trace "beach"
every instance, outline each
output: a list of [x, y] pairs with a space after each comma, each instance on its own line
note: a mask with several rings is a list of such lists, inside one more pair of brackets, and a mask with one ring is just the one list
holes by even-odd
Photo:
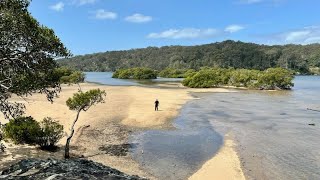
[[[107, 95], [104, 103], [92, 107], [87, 111], [81, 113], [75, 128], [76, 132], [71, 142], [71, 155], [78, 157], [83, 157], [117, 169], [128, 174], [137, 175], [153, 179], [158, 179], [141, 168], [139, 164], [133, 160], [128, 152], [131, 147], [128, 143], [128, 136], [134, 132], [148, 130], [162, 130], [173, 128], [172, 121], [179, 113], [183, 105], [189, 101], [196, 98], [190, 94], [196, 92], [232, 92], [232, 90], [220, 88], [210, 89], [191, 89], [178, 86], [174, 84], [166, 86], [156, 87], [128, 86], [108, 86], [88, 83], [84, 83], [80, 85], [83, 91], [99, 88], [106, 91]], [[77, 92], [79, 87], [76, 85], [70, 86], [66, 85], [62, 85], [62, 91], [53, 103], [48, 102], [44, 94], [34, 94], [23, 99], [13, 96], [12, 101], [20, 102], [26, 104], [26, 116], [31, 116], [40, 121], [46, 117], [50, 117], [58, 121], [64, 126], [65, 135], [58, 145], [63, 147], [70, 127], [76, 115], [76, 112], [70, 111], [65, 103], [67, 99]], [[245, 179], [235, 147], [234, 141], [228, 135], [225, 139], [224, 144], [217, 154], [200, 168], [190, 179]], [[52, 156], [58, 158], [63, 156], [63, 148], [54, 153], [42, 152], [34, 147], [26, 146], [26, 149], [32, 150], [32, 154], [17, 150], [18, 146], [7, 144], [8, 148], [5, 157], [0, 159], [0, 164], [9, 164], [17, 159], [25, 158], [30, 156], [43, 158]], [[160, 103], [159, 111], [154, 111], [154, 104], [155, 99], [159, 99]]]

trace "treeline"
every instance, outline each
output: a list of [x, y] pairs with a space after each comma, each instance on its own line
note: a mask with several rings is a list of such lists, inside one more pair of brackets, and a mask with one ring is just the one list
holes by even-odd
[[150, 47], [142, 49], [136, 49], [121, 51], [114, 51], [78, 56], [68, 59], [63, 59], [58, 61], [60, 65], [67, 66], [82, 71], [114, 71], [121, 68], [142, 67], [147, 67], [152, 69], [161, 70], [166, 68], [187, 69], [194, 69], [198, 70], [202, 67], [206, 66], [211, 67], [264, 70], [273, 67], [281, 67], [292, 70], [304, 74], [311, 73], [310, 68], [315, 68], [320, 67], [320, 44], [302, 45], [286, 45], [282, 46], [278, 45], [270, 46], [229, 40], [221, 42], [197, 46], [165, 46], [160, 48], [156, 47]]
[[257, 70], [240, 69], [228, 68], [217, 68], [203, 67], [198, 71], [191, 69], [182, 69], [167, 68], [160, 72], [147, 68], [140, 67], [138, 68], [119, 69], [115, 72], [112, 77], [114, 78], [127, 79], [156, 79], [158, 76], [163, 77], [174, 78], [178, 77], [185, 78], [182, 82], [183, 85], [188, 87], [195, 88], [208, 88], [228, 86], [243, 87], [254, 89], [272, 90], [279, 89], [286, 90], [290, 89], [294, 86], [293, 81], [294, 76], [294, 72], [290, 70], [283, 68], [269, 68], [263, 71]]
[[153, 70], [149, 68], [138, 67], [136, 68], [120, 69], [115, 71], [113, 74], [112, 78], [127, 79], [156, 79], [157, 77], [157, 71]]
[[206, 88], [226, 86], [244, 87], [253, 89], [274, 90], [276, 89], [287, 90], [291, 89], [294, 85], [293, 82], [294, 74], [292, 71], [282, 68], [270, 68], [266, 70], [262, 71], [256, 70], [238, 69], [212, 68], [204, 68], [199, 71], [192, 74], [182, 81], [182, 85], [193, 88]]
[[137, 68], [125, 68], [116, 70], [113, 74], [112, 78], [127, 79], [138, 79], [136, 80], [143, 79], [156, 79], [157, 77], [170, 78], [185, 78], [191, 75], [196, 72], [194, 69], [183, 69], [167, 68], [159, 72], [159, 71], [151, 69], [152, 68], [139, 67], [135, 67]]

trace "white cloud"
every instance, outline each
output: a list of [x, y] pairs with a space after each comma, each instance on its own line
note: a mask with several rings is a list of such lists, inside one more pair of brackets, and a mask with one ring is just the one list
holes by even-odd
[[73, 4], [80, 5], [78, 6], [89, 4], [93, 4], [97, 2], [97, 0], [73, 0]]
[[238, 0], [234, 3], [245, 4], [255, 4], [260, 3], [266, 1], [264, 0]]
[[229, 25], [231, 26], [227, 26], [225, 29], [225, 32], [232, 33], [234, 33], [244, 29], [244, 27], [239, 25]]
[[289, 31], [275, 34], [271, 35], [264, 36], [263, 38], [268, 39], [269, 42], [271, 42], [271, 44], [296, 44], [303, 44], [320, 43], [320, 26], [308, 26], [310, 27], [306, 27], [299, 29]]
[[221, 32], [219, 30], [211, 28], [205, 29], [187, 28], [183, 29], [171, 29], [158, 33], [151, 33], [146, 37], [151, 38], [161, 39], [159, 38], [168, 39], [192, 39], [201, 38], [212, 37], [220, 35]]
[[58, 2], [58, 3], [51, 6], [50, 5], [50, 9], [57, 11], [62, 11], [64, 8], [64, 3], [62, 2]]
[[126, 21], [134, 23], [143, 23], [152, 21], [152, 17], [151, 16], [147, 16], [137, 13], [135, 14], [134, 14], [125, 18]]
[[276, 6], [279, 5], [284, 2], [288, 0], [237, 0], [236, 3], [239, 4], [250, 4], [248, 5], [253, 4], [267, 3], [270, 4], [270, 3]]
[[95, 18], [98, 19], [104, 20], [107, 19], [115, 19], [117, 18], [117, 14], [113, 12], [107, 11], [103, 10], [105, 9], [100, 9], [96, 11], [95, 12]]
[[264, 0], [246, 0], [242, 2], [245, 2], [243, 3], [252, 4], [259, 3], [263, 1]]

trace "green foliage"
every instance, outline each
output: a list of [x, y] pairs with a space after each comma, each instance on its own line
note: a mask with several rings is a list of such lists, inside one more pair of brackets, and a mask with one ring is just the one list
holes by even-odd
[[40, 124], [41, 130], [40, 128], [39, 134], [36, 139], [36, 144], [45, 149], [51, 149], [56, 146], [55, 145], [63, 136], [63, 126], [56, 121], [49, 117], [45, 118], [44, 118], [42, 122], [40, 122]]
[[156, 71], [149, 68], [138, 67], [136, 68], [120, 69], [116, 71], [115, 72], [112, 77], [114, 78], [125, 79], [156, 79], [157, 77], [157, 73]]
[[191, 69], [179, 69], [171, 68], [167, 68], [165, 69], [161, 71], [160, 71], [159, 75], [160, 77], [169, 78], [187, 78], [185, 77], [192, 75], [190, 74], [195, 73], [195, 70]]
[[320, 67], [320, 44], [302, 45], [289, 45], [281, 46], [277, 45], [271, 46], [261, 45], [228, 40], [221, 42], [196, 46], [165, 46], [160, 48], [156, 47], [151, 47], [140, 49], [136, 49], [124, 51], [113, 51], [73, 57], [74, 58], [58, 60], [59, 64], [77, 69], [83, 71], [115, 71], [116, 69], [136, 67], [147, 67], [161, 71], [166, 68], [185, 69], [193, 69], [198, 70], [202, 67], [206, 66], [211, 67], [264, 70], [273, 67], [281, 67], [294, 70], [303, 74], [308, 73], [308, 67]]
[[62, 138], [63, 134], [63, 126], [56, 121], [51, 118], [46, 118], [42, 121], [40, 123], [33, 119], [31, 116], [27, 117], [22, 117], [22, 116], [15, 119], [10, 120], [9, 123], [5, 124], [3, 129], [5, 138], [11, 139], [14, 143], [19, 144], [36, 144], [45, 149], [55, 147], [55, 144]]
[[57, 78], [59, 78], [60, 83], [67, 84], [74, 84], [84, 82], [85, 76], [85, 74], [79, 71], [74, 71], [69, 68], [65, 67], [60, 67], [55, 69], [54, 74]]
[[60, 90], [59, 79], [55, 78], [54, 74], [54, 70], [57, 66], [55, 58], [66, 57], [71, 55], [58, 38], [55, 34], [53, 30], [39, 24], [37, 20], [33, 18], [29, 12], [28, 13], [29, 0], [0, 0], [0, 42], [1, 46], [0, 61], [0, 110], [7, 118], [20, 116], [24, 110], [24, 106], [20, 103], [15, 103], [8, 100], [13, 93], [19, 96], [21, 96], [36, 92], [46, 93], [48, 100], [52, 100]]
[[214, 68], [208, 68], [210, 69], [205, 68], [194, 74], [188, 77], [182, 82], [184, 86], [187, 86], [193, 88], [206, 88], [217, 87], [221, 85], [223, 85], [226, 80], [226, 76], [228, 75], [228, 69]]
[[28, 117], [19, 117], [15, 119], [10, 120], [9, 123], [5, 124], [4, 128], [4, 132], [5, 138], [10, 138], [14, 143], [19, 144], [24, 144], [22, 143], [31, 144], [35, 144], [37, 137], [39, 137], [39, 133], [40, 127], [39, 123], [30, 116]]
[[188, 87], [195, 88], [207, 88], [232, 85], [231, 86], [252, 88], [259, 89], [291, 89], [294, 84], [292, 83], [293, 77], [293, 73], [287, 69], [279, 68], [270, 68], [264, 71], [253, 70], [241, 69], [236, 70], [234, 69], [212, 68], [203, 68], [198, 72], [190, 76], [183, 80], [183, 85]]
[[88, 110], [91, 106], [96, 104], [99, 103], [104, 102], [104, 97], [106, 96], [106, 92], [102, 90], [98, 89], [94, 89], [86, 92], [79, 92], [74, 94], [72, 98], [69, 98], [66, 102], [66, 103], [70, 110], [74, 110], [79, 111], [84, 110], [84, 111]]
[[71, 127], [71, 132], [67, 138], [65, 149], [65, 157], [66, 159], [70, 158], [69, 150], [70, 146], [70, 143], [74, 133], [74, 127], [76, 123], [77, 122], [81, 111], [86, 111], [92, 106], [99, 103], [103, 103], [104, 101], [104, 97], [106, 96], [106, 92], [99, 89], [93, 89], [86, 92], [79, 91], [81, 92], [79, 92], [74, 94], [73, 97], [69, 98], [66, 102], [66, 103], [70, 110], [74, 110], [77, 111], [77, 115]]
[[260, 71], [256, 70], [239, 69], [231, 72], [231, 75], [229, 80], [229, 84], [233, 86], [240, 87], [247, 87], [252, 88], [257, 87], [258, 79], [258, 78], [261, 73]]
[[266, 70], [262, 74], [258, 79], [258, 83], [261, 89], [290, 89], [295, 85], [291, 82], [294, 78], [293, 72], [286, 69], [280, 68], [270, 68]]

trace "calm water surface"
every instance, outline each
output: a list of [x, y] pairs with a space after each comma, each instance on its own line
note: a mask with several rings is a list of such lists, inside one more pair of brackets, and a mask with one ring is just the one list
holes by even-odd
[[[189, 102], [183, 108], [179, 117], [175, 120], [174, 125], [177, 129], [169, 131], [148, 131], [133, 136], [132, 141], [138, 144], [131, 155], [148, 171], [161, 179], [185, 179], [200, 168], [203, 163], [214, 155], [222, 143], [222, 137], [227, 133], [231, 133], [239, 145], [237, 149], [243, 165], [246, 176], [250, 179], [320, 179], [320, 112], [311, 111], [306, 108], [320, 109], [320, 77], [314, 76], [298, 76], [295, 80], [295, 87], [293, 91], [272, 92], [258, 91], [240, 91], [236, 93], [217, 93], [195, 94], [202, 99]], [[315, 122], [315, 126], [307, 125]]]
[[178, 82], [182, 81], [182, 78], [164, 78], [158, 77], [157, 79], [147, 80], [132, 80], [120, 79], [112, 78], [112, 72], [85, 72], [86, 77], [85, 81], [89, 82], [102, 84], [106, 85], [119, 86], [133, 86], [148, 85], [152, 85], [158, 83], [174, 82]]
[[[219, 149], [223, 141], [223, 136], [230, 132], [238, 144], [237, 148], [246, 176], [250, 179], [301, 179], [320, 180], [320, 112], [311, 111], [307, 108], [320, 110], [320, 76], [299, 76], [294, 79], [295, 86], [292, 91], [271, 92], [259, 91], [239, 91], [235, 93], [208, 93], [194, 94], [202, 99], [191, 101], [185, 105], [174, 122], [175, 130], [161, 130], [147, 131], [133, 135], [130, 140], [137, 145], [132, 151], [133, 158], [139, 162], [144, 169], [160, 179], [185, 179], [198, 170], [204, 162], [210, 159]], [[112, 73], [87, 73], [87, 81], [110, 85], [141, 85], [141, 82], [115, 79], [111, 79]], [[159, 79], [155, 81], [165, 82], [170, 80]], [[313, 127], [307, 124], [316, 124]], [[171, 81], [179, 81], [179, 79]]]

